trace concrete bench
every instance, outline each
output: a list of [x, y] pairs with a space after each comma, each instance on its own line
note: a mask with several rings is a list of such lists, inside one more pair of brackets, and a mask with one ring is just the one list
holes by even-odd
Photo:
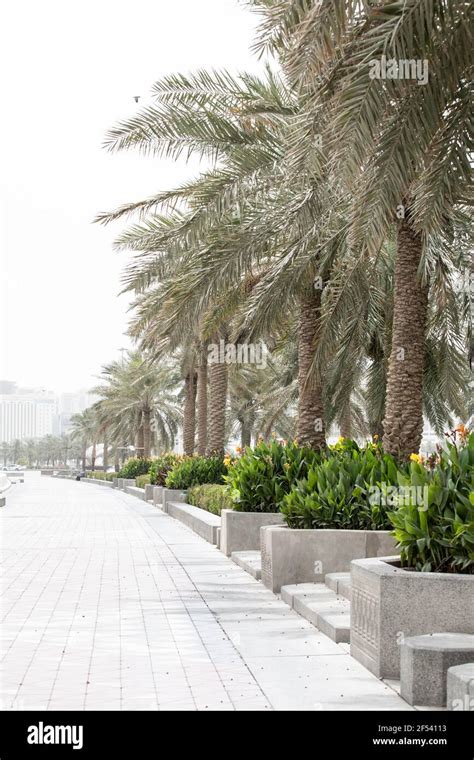
[[404, 640], [401, 645], [400, 677], [401, 675], [400, 692], [401, 696], [411, 705], [424, 705], [442, 707], [447, 705], [447, 673], [449, 668], [474, 661], [474, 635], [469, 634], [444, 632], [411, 637]]
[[169, 502], [175, 502], [186, 503], [187, 495], [187, 490], [170, 489], [163, 487], [161, 494], [161, 507], [164, 512], [168, 512], [168, 506]]
[[217, 543], [217, 531], [220, 526], [220, 517], [197, 507], [180, 502], [170, 502], [167, 502], [167, 511], [170, 516], [177, 519], [190, 528], [197, 534], [210, 543], [216, 545]]
[[108, 487], [113, 488], [113, 483], [110, 481], [103, 480], [96, 478], [89, 478], [83, 477], [82, 479], [81, 477], [81, 482], [91, 483], [96, 485], [100, 485]]
[[139, 488], [135, 486], [125, 486], [124, 490], [128, 494], [135, 496], [143, 500], [145, 500], [145, 489]]
[[453, 711], [474, 711], [474, 661], [464, 664], [450, 667], [447, 672], [447, 709]]

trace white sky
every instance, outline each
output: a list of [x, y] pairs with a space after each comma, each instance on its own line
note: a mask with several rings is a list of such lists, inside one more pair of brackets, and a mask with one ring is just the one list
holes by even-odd
[[90, 223], [97, 213], [175, 185], [196, 169], [130, 153], [109, 154], [100, 147], [106, 130], [136, 110], [133, 95], [147, 97], [154, 81], [169, 72], [188, 72], [202, 67], [260, 71], [262, 64], [249, 52], [258, 18], [236, 0], [134, 0], [84, 0], [77, 5], [59, 0], [28, 0], [4, 5], [2, 13], [2, 44], [0, 50], [2, 117], [0, 151], [0, 379], [13, 380], [24, 386], [42, 386], [60, 392], [91, 386], [102, 365], [117, 356], [118, 349], [127, 345], [127, 297], [117, 297], [120, 276], [127, 254], [114, 252], [111, 244], [122, 226], [103, 227]]

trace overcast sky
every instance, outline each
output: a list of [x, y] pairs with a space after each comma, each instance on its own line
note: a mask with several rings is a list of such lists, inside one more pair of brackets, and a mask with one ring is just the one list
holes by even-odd
[[121, 226], [103, 228], [91, 222], [96, 213], [175, 185], [197, 168], [125, 153], [112, 155], [100, 148], [106, 130], [136, 110], [133, 95], [148, 96], [153, 82], [167, 72], [187, 72], [202, 67], [260, 71], [262, 64], [249, 52], [258, 18], [236, 0], [134, 0], [84, 0], [77, 5], [59, 0], [30, 0], [5, 5], [2, 12], [2, 45], [0, 50], [2, 108], [0, 194], [0, 257], [0, 379], [14, 380], [23, 385], [46, 387], [56, 391], [68, 391], [93, 384], [102, 364], [116, 357], [120, 348], [127, 345], [127, 297], [117, 297], [126, 254], [114, 252], [111, 245]]

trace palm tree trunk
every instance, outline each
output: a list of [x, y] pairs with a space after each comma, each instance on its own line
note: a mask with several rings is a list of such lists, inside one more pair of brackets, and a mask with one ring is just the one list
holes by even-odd
[[394, 279], [394, 304], [392, 334], [392, 344], [388, 367], [386, 403], [383, 444], [386, 451], [402, 461], [408, 460], [410, 455], [419, 451], [423, 428], [423, 406], [422, 402], [423, 388], [424, 353], [427, 312], [427, 287], [420, 282], [418, 272], [422, 251], [422, 237], [411, 228], [408, 213], [399, 226]]
[[83, 445], [82, 456], [82, 470], [85, 471], [87, 462], [86, 463], [87, 457], [87, 441], [84, 441]]
[[197, 374], [192, 366], [185, 378], [185, 395], [184, 408], [183, 431], [183, 449], [185, 454], [190, 456], [194, 453], [195, 437], [196, 409]]
[[151, 411], [148, 407], [143, 410], [143, 456], [146, 460], [150, 457], [151, 445]]
[[203, 344], [201, 351], [198, 369], [197, 403], [198, 411], [198, 454], [203, 457], [206, 453], [207, 439], [207, 428], [208, 406], [207, 395], [208, 373], [207, 350], [207, 344]]
[[[207, 455], [223, 454], [225, 446], [225, 425], [228, 382], [228, 368], [226, 362], [219, 360], [225, 357], [218, 357], [220, 358], [212, 362], [210, 366], [209, 378], [210, 399], [208, 417], [209, 415], [209, 432], [207, 450]], [[220, 340], [216, 335], [216, 344]]]
[[301, 296], [299, 306], [298, 351], [298, 378], [299, 392], [297, 437], [299, 444], [322, 449], [325, 445], [325, 432], [322, 397], [322, 387], [320, 381], [309, 376], [317, 342], [321, 301], [321, 290], [313, 289]]
[[91, 470], [95, 472], [96, 452], [97, 446], [96, 439], [94, 438], [92, 447], [91, 458]]
[[241, 423], [241, 448], [244, 449], [251, 446], [252, 425], [248, 420], [244, 419]]
[[106, 430], [104, 430], [103, 437], [103, 464], [104, 472], [107, 472], [108, 468], [109, 460], [108, 453], [108, 445], [107, 434]]
[[115, 472], [119, 472], [120, 468], [120, 453], [117, 445], [114, 448], [114, 466]]
[[136, 450], [136, 454], [138, 458], [143, 458], [144, 444], [144, 433], [143, 418], [141, 418], [139, 427], [136, 434], [135, 446]]

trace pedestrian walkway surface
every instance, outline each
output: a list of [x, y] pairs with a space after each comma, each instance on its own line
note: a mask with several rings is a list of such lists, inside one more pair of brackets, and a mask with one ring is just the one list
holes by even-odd
[[351, 709], [394, 710], [411, 709], [389, 686], [378, 680], [349, 655], [347, 645], [335, 644], [229, 559], [176, 520], [132, 496], [98, 486], [28, 473], [24, 482], [10, 488], [7, 505], [0, 510], [2, 570], [1, 639], [1, 709], [171, 710], [342, 710]]

